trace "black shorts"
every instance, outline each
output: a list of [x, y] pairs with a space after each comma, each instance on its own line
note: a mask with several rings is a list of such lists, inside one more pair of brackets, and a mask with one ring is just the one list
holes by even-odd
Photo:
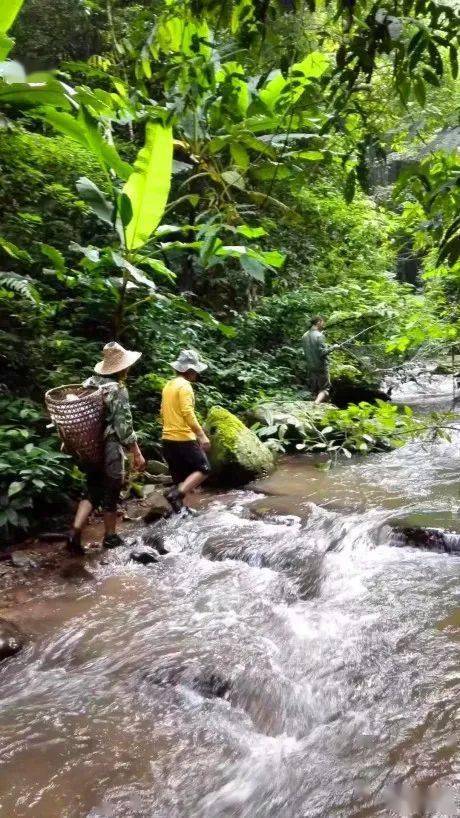
[[124, 459], [123, 450], [120, 444], [113, 440], [106, 440], [104, 450], [104, 463], [101, 467], [85, 466], [81, 467], [86, 476], [86, 490], [83, 496], [90, 501], [92, 506], [107, 512], [116, 512], [124, 479]]
[[176, 441], [162, 440], [163, 454], [168, 465], [171, 476], [175, 485], [182, 482], [192, 473], [198, 471], [208, 475], [210, 471], [210, 464], [204, 451], [197, 441]]
[[311, 391], [313, 395], [317, 395], [321, 392], [330, 390], [331, 384], [328, 370], [322, 370], [315, 372], [310, 372], [309, 377], [309, 386]]

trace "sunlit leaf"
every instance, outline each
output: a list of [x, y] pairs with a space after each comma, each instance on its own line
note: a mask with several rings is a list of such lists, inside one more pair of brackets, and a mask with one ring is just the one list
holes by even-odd
[[19, 493], [24, 489], [25, 483], [20, 481], [14, 481], [9, 485], [8, 492], [8, 497], [12, 497]]
[[61, 252], [55, 248], [51, 246], [41, 242], [40, 247], [41, 252], [53, 263], [54, 269], [61, 273], [64, 273], [66, 269], [66, 264], [65, 259]]
[[0, 88], [0, 104], [9, 104], [21, 107], [21, 106], [28, 107], [47, 105], [55, 106], [59, 108], [70, 109], [71, 105], [64, 91], [64, 87], [60, 84], [55, 82], [45, 82], [33, 83], [29, 82], [23, 83], [14, 83], [9, 85], [5, 85]]
[[121, 160], [115, 147], [107, 142], [99, 131], [98, 123], [83, 106], [80, 110], [77, 118], [70, 114], [47, 107], [43, 113], [44, 118], [56, 129], [78, 142], [93, 153], [95, 157], [106, 170], [113, 169], [122, 180], [127, 179], [132, 170], [129, 164]]
[[146, 243], [160, 222], [166, 206], [171, 182], [173, 145], [172, 130], [170, 126], [166, 127], [159, 123], [148, 123], [146, 130], [146, 139], [144, 147], [138, 153], [133, 172], [124, 186], [123, 191], [130, 199], [133, 213], [133, 217], [126, 228], [126, 243], [129, 250], [137, 249]]
[[257, 238], [266, 235], [267, 231], [262, 227], [258, 226], [259, 227], [253, 227], [246, 225], [241, 225], [236, 228], [236, 231], [240, 234], [248, 238]]
[[25, 0], [2, 0], [0, 11], [0, 33], [6, 33], [10, 29], [21, 9]]
[[20, 248], [16, 245], [0, 235], [0, 248], [8, 255], [13, 258], [23, 261], [27, 262], [31, 262], [32, 258], [28, 252]]
[[4, 60], [10, 52], [14, 44], [14, 39], [8, 36], [4, 33], [0, 32], [0, 60]]

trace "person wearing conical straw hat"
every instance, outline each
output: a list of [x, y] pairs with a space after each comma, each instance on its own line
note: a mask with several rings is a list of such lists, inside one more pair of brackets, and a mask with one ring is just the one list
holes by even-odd
[[79, 505], [68, 541], [69, 549], [75, 553], [84, 553], [81, 541], [82, 531], [93, 509], [99, 507], [103, 509], [105, 533], [103, 543], [104, 548], [113, 548], [123, 543], [116, 533], [117, 507], [124, 478], [124, 468], [125, 452], [132, 454], [134, 470], [140, 471], [145, 468], [145, 461], [138, 445], [133, 423], [128, 393], [125, 383], [127, 374], [132, 365], [138, 361], [142, 353], [125, 349], [118, 342], [110, 342], [103, 347], [103, 359], [93, 368], [96, 374], [85, 381], [84, 386], [97, 386], [102, 389], [105, 407], [104, 452], [104, 462], [98, 468], [86, 467], [86, 493]]
[[175, 512], [182, 510], [185, 496], [200, 486], [210, 473], [210, 466], [206, 453], [211, 445], [195, 414], [195, 400], [192, 384], [207, 367], [194, 350], [182, 350], [176, 360], [171, 363], [176, 376], [165, 385], [162, 395], [161, 414], [163, 426], [162, 443], [164, 456], [170, 470], [174, 485], [169, 491], [165, 492], [165, 496]]

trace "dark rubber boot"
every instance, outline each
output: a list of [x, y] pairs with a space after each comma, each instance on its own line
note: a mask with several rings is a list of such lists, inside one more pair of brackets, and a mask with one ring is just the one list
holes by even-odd
[[172, 508], [175, 513], [180, 513], [183, 507], [183, 495], [175, 485], [171, 489], [167, 490], [164, 494], [165, 499], [168, 501]]
[[70, 554], [77, 556], [81, 556], [85, 555], [85, 551], [82, 545], [81, 540], [81, 531], [71, 531], [67, 537], [67, 548]]

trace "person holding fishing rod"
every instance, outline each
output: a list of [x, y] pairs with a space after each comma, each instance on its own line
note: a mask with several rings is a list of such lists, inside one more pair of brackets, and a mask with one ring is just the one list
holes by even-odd
[[325, 321], [323, 317], [319, 316], [314, 316], [310, 322], [310, 329], [302, 336], [302, 345], [307, 364], [308, 378], [310, 390], [315, 399], [315, 403], [319, 404], [328, 400], [331, 383], [330, 380], [328, 358], [331, 352], [338, 347], [337, 345], [327, 346], [323, 332], [325, 325]]
[[362, 335], [394, 318], [392, 314], [374, 324], [361, 330], [341, 343], [328, 346], [325, 340], [323, 331], [325, 326], [325, 320], [320, 316], [313, 317], [310, 322], [310, 329], [302, 336], [302, 344], [307, 364], [310, 390], [315, 398], [315, 403], [321, 403], [329, 399], [330, 382], [328, 358], [332, 351], [346, 348], [347, 353], [360, 362], [359, 357], [348, 347], [351, 343]]

